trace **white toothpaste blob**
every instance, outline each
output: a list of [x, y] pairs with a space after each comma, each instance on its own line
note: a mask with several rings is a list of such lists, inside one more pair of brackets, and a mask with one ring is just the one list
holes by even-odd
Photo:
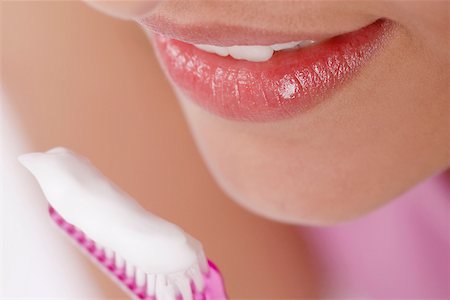
[[[127, 267], [140, 276], [155, 274], [152, 278], [157, 281], [164, 275], [176, 274], [177, 278], [187, 270], [194, 270], [195, 278], [191, 278], [202, 288], [203, 280], [200, 270], [207, 271], [207, 262], [202, 249], [201, 243], [186, 233], [179, 227], [160, 218], [150, 213], [143, 208], [129, 195], [109, 180], [85, 158], [65, 148], [59, 147], [43, 153], [38, 152], [21, 155], [18, 159], [37, 179], [48, 201], [65, 220], [79, 228], [99, 245], [116, 254], [117, 261], [121, 262], [126, 261]], [[177, 292], [185, 295], [183, 299], [189, 299], [190, 290], [189, 277], [183, 282], [178, 283], [185, 288]]]
[[195, 47], [204, 51], [217, 54], [221, 56], [227, 56], [229, 55], [236, 59], [245, 60], [255, 62], [260, 62], [269, 60], [273, 55], [274, 51], [281, 51], [283, 50], [300, 48], [309, 46], [317, 42], [316, 41], [310, 40], [304, 40], [300, 41], [296, 41], [284, 43], [275, 44], [266, 46], [257, 45], [243, 46], [234, 46], [224, 47], [212, 45], [200, 44], [194, 44]]

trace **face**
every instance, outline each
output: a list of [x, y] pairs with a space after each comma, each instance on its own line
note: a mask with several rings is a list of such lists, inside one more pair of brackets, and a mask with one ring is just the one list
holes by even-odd
[[[241, 205], [263, 216], [281, 221], [302, 224], [328, 224], [346, 220], [362, 215], [386, 203], [425, 178], [448, 167], [450, 159], [448, 138], [449, 134], [449, 4], [445, 2], [406, 2], [364, 1], [352, 2], [202, 1], [171, 1], [154, 4], [147, 14], [136, 19], [148, 31], [158, 32], [149, 34], [161, 63], [177, 94], [201, 153], [220, 186]], [[268, 45], [292, 42], [283, 51]], [[255, 45], [260, 47], [228, 48], [234, 45]]]

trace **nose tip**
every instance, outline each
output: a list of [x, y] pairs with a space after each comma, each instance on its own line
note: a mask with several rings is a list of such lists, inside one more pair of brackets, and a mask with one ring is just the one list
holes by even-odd
[[87, 0], [83, 1], [93, 8], [101, 12], [114, 17], [127, 20], [131, 20], [144, 15], [148, 13], [157, 6], [160, 1], [105, 1]]

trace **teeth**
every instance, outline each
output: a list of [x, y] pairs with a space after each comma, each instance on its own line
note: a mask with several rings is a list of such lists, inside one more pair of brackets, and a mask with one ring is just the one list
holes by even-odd
[[317, 42], [313, 40], [304, 40], [302, 41], [292, 42], [276, 44], [270, 46], [274, 51], [278, 51], [287, 49], [296, 48], [300, 48], [309, 46]]
[[236, 59], [248, 60], [256, 62], [265, 61], [272, 57], [274, 51], [271, 47], [267, 46], [231, 46], [233, 47], [228, 47], [229, 55]]
[[194, 44], [194, 46], [204, 51], [212, 53], [215, 53], [221, 56], [227, 56], [229, 55], [229, 51], [228, 48], [230, 47], [221, 47], [212, 45], [198, 44]]
[[269, 60], [272, 56], [275, 51], [279, 51], [289, 49], [305, 47], [309, 46], [317, 41], [309, 40], [304, 40], [302, 41], [296, 41], [271, 45], [267, 46], [237, 46], [223, 47], [211, 45], [201, 44], [194, 44], [194, 46], [204, 51], [217, 54], [221, 56], [227, 56], [229, 55], [236, 59], [245, 60], [255, 62], [260, 62]]

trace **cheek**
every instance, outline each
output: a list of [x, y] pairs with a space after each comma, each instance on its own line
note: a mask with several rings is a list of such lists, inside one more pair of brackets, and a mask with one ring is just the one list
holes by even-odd
[[212, 173], [224, 190], [245, 207], [263, 216], [286, 222], [309, 224], [328, 224], [350, 219], [359, 216], [377, 208], [408, 189], [421, 180], [448, 166], [449, 157], [447, 140], [449, 112], [446, 93], [447, 79], [435, 75], [445, 66], [422, 59], [423, 53], [411, 44], [410, 39], [401, 35], [389, 48], [372, 62], [372, 66], [322, 105], [309, 112], [288, 120], [272, 123], [251, 123], [227, 121], [205, 112], [179, 95], [196, 141]]

